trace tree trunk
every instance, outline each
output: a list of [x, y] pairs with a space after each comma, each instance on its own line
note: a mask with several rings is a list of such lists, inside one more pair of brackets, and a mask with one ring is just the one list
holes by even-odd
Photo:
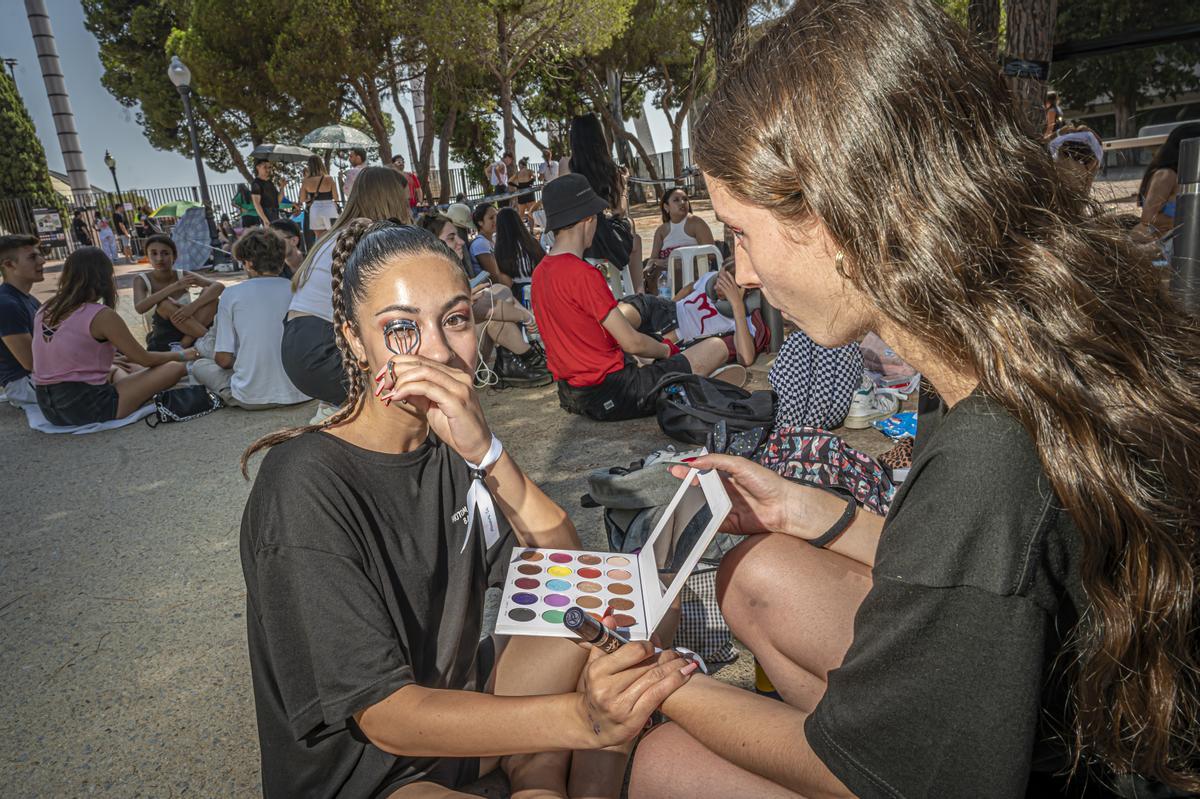
[[686, 114], [681, 114], [677, 116], [668, 114], [668, 121], [671, 132], [672, 164], [674, 178], [678, 182], [681, 178], [681, 174], [683, 170], [682, 141], [682, 121], [686, 118]]
[[510, 68], [511, 60], [509, 49], [509, 35], [506, 18], [503, 12], [498, 10], [496, 14], [497, 22], [498, 56], [497, 73], [498, 71], [504, 152], [510, 153], [515, 160], [515, 134], [513, 120], [512, 82], [513, 76]]
[[390, 140], [384, 119], [382, 106], [377, 86], [373, 77], [364, 76], [361, 84], [353, 84], [359, 91], [364, 116], [371, 128], [377, 142], [381, 161], [386, 164], [391, 161], [392, 153]]
[[196, 109], [205, 123], [225, 148], [238, 171], [247, 182], [253, 181], [253, 176], [236, 144], [225, 130], [217, 123], [213, 117], [201, 107]]
[[427, 73], [422, 85], [424, 109], [422, 142], [413, 167], [423, 185], [428, 185], [428, 178], [434, 138], [434, 104], [436, 100], [436, 93], [433, 85], [435, 77], [432, 69]]
[[407, 111], [402, 104], [399, 98], [399, 94], [393, 90], [393, 102], [396, 109], [400, 116], [403, 129], [408, 142], [410, 157], [414, 164], [416, 163], [415, 136], [414, 128], [410, 117]]
[[975, 40], [988, 51], [989, 55], [996, 60], [998, 56], [998, 43], [1000, 20], [1000, 0], [969, 0], [968, 7], [968, 28]]
[[1127, 96], [1123, 93], [1114, 92], [1113, 101], [1113, 106], [1115, 121], [1115, 138], [1119, 139], [1135, 137], [1136, 133], [1133, 126], [1133, 116], [1136, 109], [1135, 98]]
[[[1055, 30], [1057, 0], [1007, 0], [1007, 49], [1009, 57], [1025, 60], [1049, 62], [1052, 54]], [[1010, 77], [1008, 81], [1013, 94], [1018, 116], [1028, 134], [1039, 139], [1044, 127], [1045, 116], [1044, 105], [1045, 82], [1034, 78]]]
[[447, 115], [442, 127], [439, 142], [438, 158], [440, 181], [439, 204], [446, 204], [449, 200], [451, 188], [450, 183], [449, 160], [449, 152], [450, 142], [456, 122], [457, 114], [457, 107], [452, 106]]

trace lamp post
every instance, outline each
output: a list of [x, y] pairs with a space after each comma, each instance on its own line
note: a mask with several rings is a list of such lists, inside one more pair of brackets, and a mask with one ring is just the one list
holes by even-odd
[[116, 172], [116, 160], [107, 149], [104, 158], [104, 163], [109, 169], [113, 179], [117, 198], [117, 202], [123, 218], [125, 213], [123, 198]]
[[191, 102], [191, 72], [178, 56], [173, 56], [167, 71], [168, 76], [181, 96], [187, 118], [190, 141], [200, 185], [201, 199], [205, 209], [205, 215], [210, 237], [211, 256], [214, 263], [220, 262], [222, 252], [213, 214], [202, 158], [200, 153]]

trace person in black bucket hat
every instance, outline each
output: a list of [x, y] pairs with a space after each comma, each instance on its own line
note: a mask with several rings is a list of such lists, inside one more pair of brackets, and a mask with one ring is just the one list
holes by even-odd
[[[727, 361], [728, 351], [719, 339], [703, 339], [683, 353], [673, 344], [638, 331], [626, 316], [601, 272], [581, 258], [596, 232], [598, 214], [609, 205], [594, 192], [585, 176], [573, 173], [561, 177], [545, 186], [542, 197], [548, 228], [555, 233], [555, 245], [534, 271], [532, 289], [533, 307], [546, 352], [548, 367], [558, 382], [559, 402], [564, 409], [602, 422], [649, 416], [654, 412], [653, 386], [670, 373], [710, 375]], [[650, 363], [640, 367], [636, 358], [649, 359]]]

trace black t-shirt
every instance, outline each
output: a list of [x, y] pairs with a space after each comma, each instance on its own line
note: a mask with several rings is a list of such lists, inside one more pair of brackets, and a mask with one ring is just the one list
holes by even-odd
[[[11, 335], [32, 334], [34, 317], [40, 305], [39, 300], [7, 283], [0, 283], [0, 338]], [[1, 339], [0, 341], [0, 387], [28, 375], [29, 371], [25, 369]]]
[[375, 797], [419, 779], [453, 785], [476, 778], [476, 759], [397, 758], [371, 745], [351, 717], [410, 683], [438, 689], [481, 690], [485, 682], [489, 647], [480, 646], [485, 590], [501, 584], [512, 543], [511, 529], [501, 516], [501, 538], [486, 553], [478, 520], [466, 553], [460, 554], [466, 529], [466, 496], [470, 481], [464, 460], [433, 438], [413, 452], [393, 456], [361, 449], [323, 432], [310, 432], [273, 448], [264, 459], [243, 515], [240, 551], [246, 585], [249, 650], [262, 758], [263, 791], [266, 797]]
[[113, 216], [113, 223], [114, 233], [117, 235], [128, 235], [128, 228], [126, 220], [123, 214], [118, 211], [114, 211]]
[[876, 554], [872, 588], [855, 617], [853, 642], [841, 666], [828, 674], [828, 690], [804, 726], [808, 742], [831, 771], [859, 797], [1025, 797], [1036, 758], [1039, 770], [1063, 767], [1062, 750], [1049, 731], [1064, 724], [1061, 665], [1054, 662], [1084, 603], [1079, 574], [1080, 536], [1050, 487], [1031, 440], [1015, 418], [990, 399], [974, 393], [944, 414], [922, 415], [923, 441], [908, 477], [894, 499]]
[[80, 246], [92, 246], [93, 243], [87, 223], [81, 216], [73, 218], [72, 225], [73, 232], [77, 241]]
[[279, 195], [277, 186], [271, 181], [255, 178], [251, 185], [251, 195], [259, 195], [262, 208], [268, 219], [263, 220], [263, 224], [267, 224], [279, 218]]

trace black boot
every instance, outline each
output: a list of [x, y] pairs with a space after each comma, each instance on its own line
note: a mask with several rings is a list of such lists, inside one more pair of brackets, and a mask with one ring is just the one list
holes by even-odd
[[546, 385], [553, 381], [551, 376], [545, 369], [535, 366], [529, 357], [532, 350], [524, 356], [519, 356], [504, 347], [496, 346], [495, 372], [504, 385], [516, 387], [536, 387]]

